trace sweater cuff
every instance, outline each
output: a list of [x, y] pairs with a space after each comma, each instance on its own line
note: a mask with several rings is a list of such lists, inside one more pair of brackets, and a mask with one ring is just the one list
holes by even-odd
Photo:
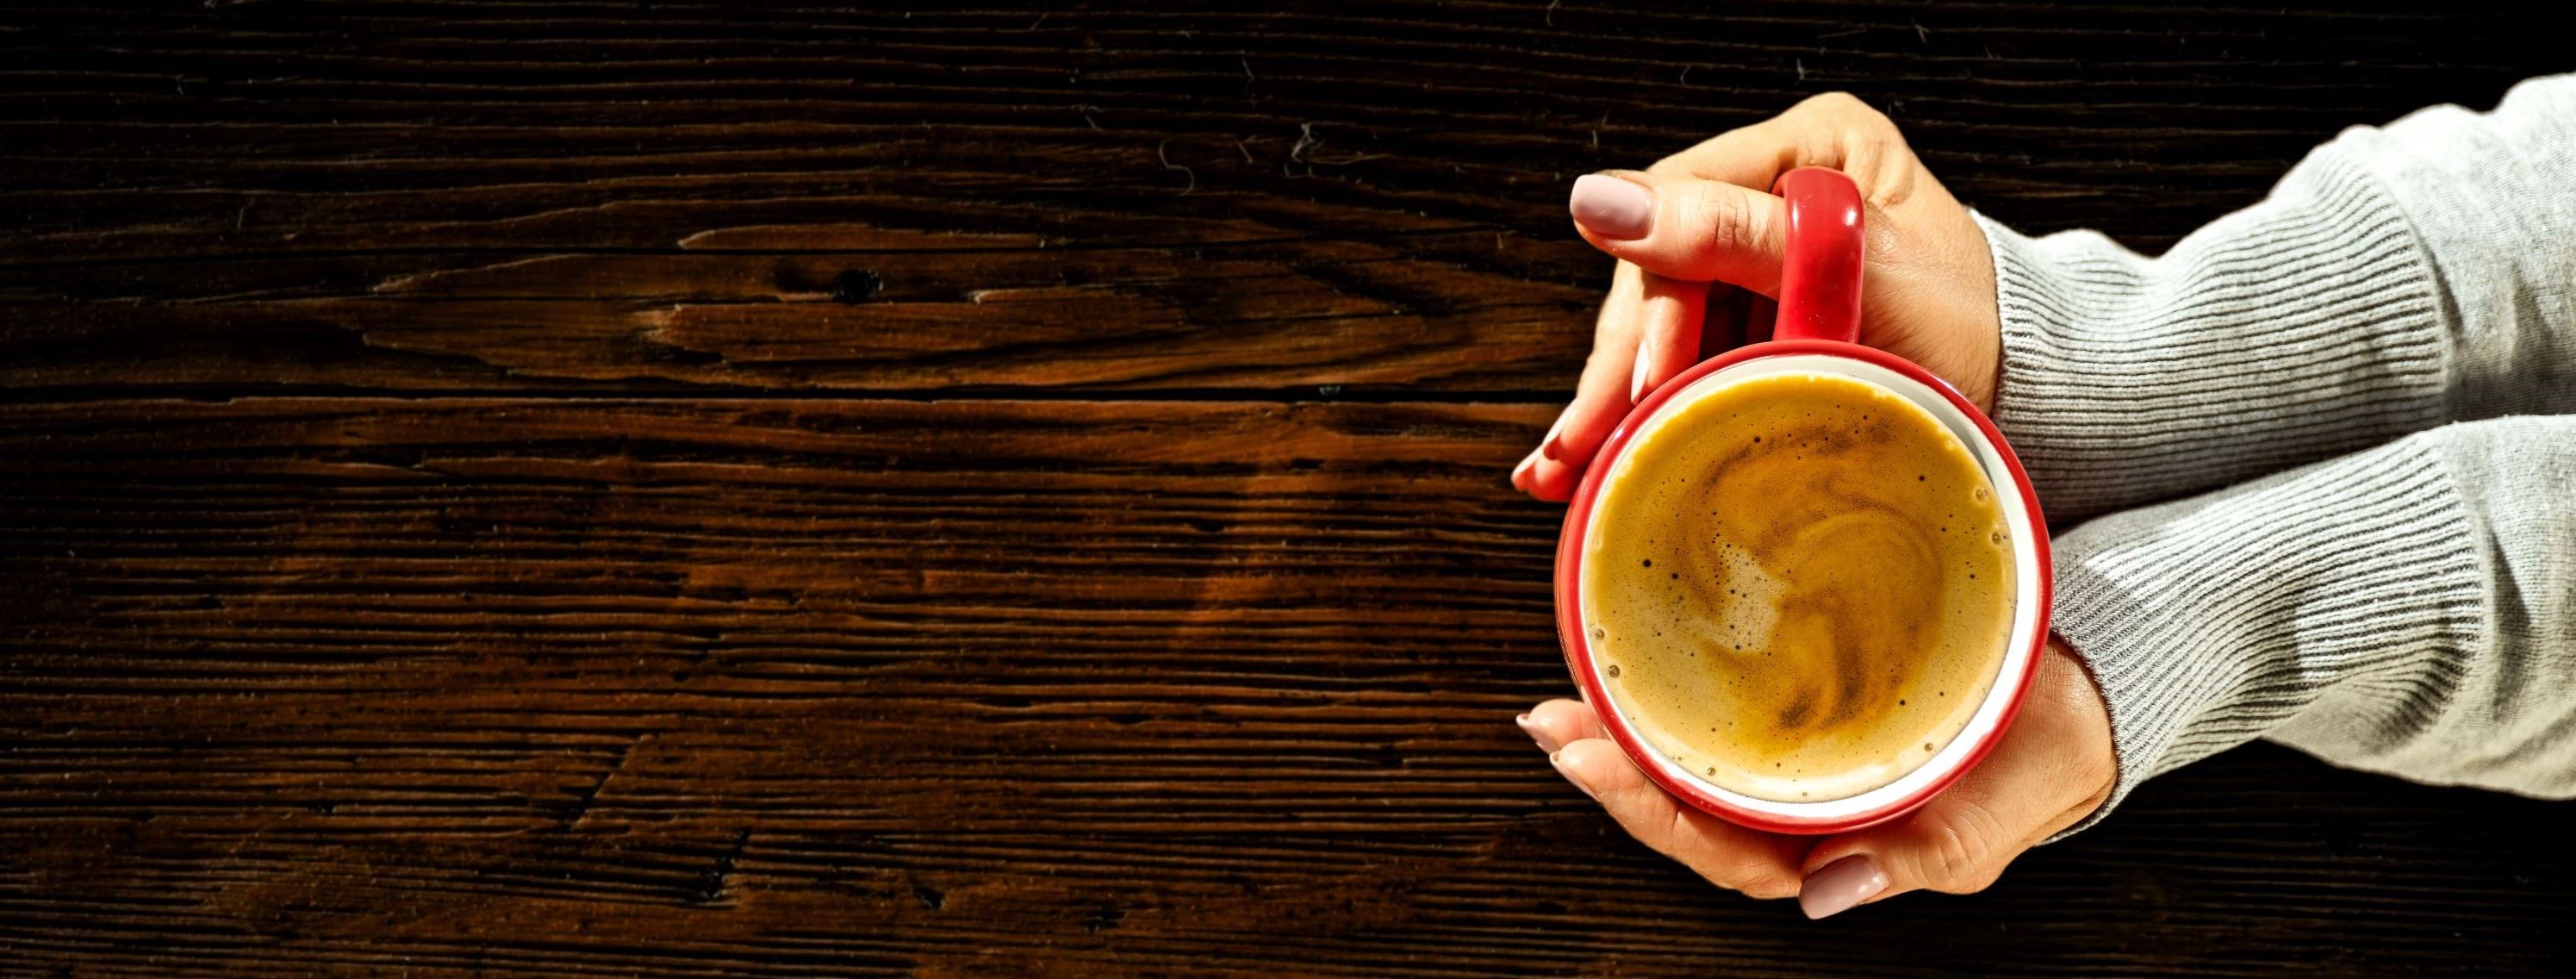
[[2156, 259], [2143, 258], [2095, 232], [2069, 232], [2033, 239], [1977, 214], [1993, 254], [2003, 353], [1994, 415], [2056, 518], [2075, 518], [2215, 487], [2376, 443], [2440, 422], [2444, 348], [2428, 261], [2405, 218], [2379, 184], [2327, 146], [2292, 171], [2264, 202], [2211, 223]]
[[2097, 520], [2056, 541], [2054, 628], [2090, 667], [2108, 707], [2119, 771], [2107, 803], [2059, 838], [2100, 821], [2146, 778], [2261, 736], [2339, 687], [2402, 684], [2424, 672], [2421, 663], [2473, 648], [2481, 623], [2482, 579], [2472, 526], [2457, 486], [2429, 434], [2214, 494]]

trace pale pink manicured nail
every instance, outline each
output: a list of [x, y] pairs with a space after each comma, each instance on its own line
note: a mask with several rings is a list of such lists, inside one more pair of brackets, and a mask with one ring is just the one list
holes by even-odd
[[1516, 716], [1516, 724], [1544, 751], [1552, 754], [1562, 747], [1541, 726], [1537, 725], [1529, 714], [1525, 713]]
[[1607, 238], [1627, 240], [1645, 237], [1651, 230], [1655, 199], [1652, 191], [1645, 186], [1615, 177], [1595, 174], [1578, 177], [1573, 186], [1569, 201], [1569, 210], [1575, 220], [1595, 233]]
[[1647, 380], [1651, 373], [1652, 364], [1650, 351], [1641, 346], [1632, 372], [1631, 393], [1631, 405], [1642, 400], [1647, 391]]
[[1525, 481], [1528, 475], [1540, 458], [1538, 452], [1533, 452], [1518, 464], [1514, 469], [1511, 476], [1511, 483], [1518, 488], [1526, 489]]
[[1819, 919], [1843, 912], [1878, 894], [1888, 887], [1890, 880], [1868, 855], [1854, 855], [1829, 864], [1804, 880], [1799, 897], [1800, 906], [1809, 919]]
[[1551, 751], [1550, 762], [1563, 777], [1587, 796], [1597, 799], [1595, 792], [1579, 775], [1564, 762], [1561, 751]]

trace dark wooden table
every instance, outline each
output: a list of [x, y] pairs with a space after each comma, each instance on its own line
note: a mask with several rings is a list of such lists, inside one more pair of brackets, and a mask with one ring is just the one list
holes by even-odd
[[1566, 687], [1545, 580], [1558, 510], [1508, 493], [1503, 475], [1569, 393], [1607, 267], [1568, 232], [1562, 193], [1576, 173], [1643, 162], [1832, 88], [1884, 105], [1965, 201], [2029, 230], [2095, 226], [2147, 250], [2252, 199], [2315, 141], [2435, 101], [2488, 105], [2516, 78], [2571, 66], [2561, 34], [2473, 3], [2385, 11], [1806, 2], [1611, 10], [1589, 3], [1320, 2], [1277, 14], [1238, 7], [923, 10], [616, 2], [321, 4], [186, 1], [124, 7], [12, 2], [0, 38], [0, 975], [660, 975], [1206, 973], [1350, 975], [2503, 973], [2551, 971], [2576, 949], [2576, 808], [2338, 772], [2277, 748], [2245, 748], [2151, 784], [2105, 827], [2030, 855], [1985, 895], [1912, 897], [1820, 924], [1709, 887], [1629, 841], [1550, 771], [1509, 718]]

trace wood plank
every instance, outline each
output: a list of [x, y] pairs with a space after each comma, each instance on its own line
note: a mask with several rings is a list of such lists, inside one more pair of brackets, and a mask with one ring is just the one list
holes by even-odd
[[422, 390], [568, 393], [678, 389], [1261, 392], [1559, 397], [1571, 386], [1607, 266], [1572, 237], [1561, 210], [1573, 174], [1645, 162], [1823, 91], [1846, 88], [1889, 108], [1964, 200], [2035, 231], [2091, 225], [2151, 249], [2259, 194], [2300, 153], [2337, 130], [2447, 99], [2486, 105], [2515, 78], [2565, 67], [2548, 35], [2501, 11], [2131, 7], [2071, 13], [2047, 4], [1756, 3], [1625, 8], [1377, 0], [1306, 5], [1297, 10], [981, 8], [967, 11], [610, 3], [391, 3], [352, 9], [273, 4], [172, 5], [149, 13], [69, 4], [12, 5], [0, 45], [0, 387], [85, 395], [134, 384], [185, 394]]
[[1289, 9], [810, 6], [498, 0], [492, 3], [0, 5], [0, 975], [1343, 975], [2566, 974], [2576, 873], [2561, 806], [2336, 772], [2276, 748], [2246, 748], [2155, 781], [2104, 827], [2029, 856], [1988, 895], [1914, 899], [1819, 924], [1711, 889], [1629, 841], [1548, 771], [1507, 717], [1566, 686], [1548, 631], [1546, 564], [1556, 515], [1500, 483], [1572, 380], [1605, 268], [1566, 233], [1559, 195], [1572, 174], [1640, 162], [1836, 87], [1887, 106], [1962, 198], [2026, 229], [2096, 226], [2149, 250], [2245, 201], [2332, 131], [2447, 99], [2483, 106], [2515, 78], [2566, 66], [2553, 35], [2507, 9], [1778, 2], [1687, 4], [1320, 2]]
[[1500, 471], [1548, 417], [1540, 406], [1320, 403], [279, 398], [0, 406], [0, 795], [0, 975], [97, 974], [1003, 975], [1076, 972], [1448, 976], [1514, 973], [1872, 975], [2546, 972], [2571, 952], [2563, 915], [2576, 901], [2576, 850], [2559, 841], [2565, 806], [2333, 772], [2278, 749], [2244, 750], [2150, 784], [2106, 827], [2030, 856], [1992, 893], [1917, 899], [1819, 924], [1711, 889], [1636, 846], [1548, 770], [1508, 718], [1567, 685], [1549, 633], [1546, 575], [1555, 510], [1511, 496]]

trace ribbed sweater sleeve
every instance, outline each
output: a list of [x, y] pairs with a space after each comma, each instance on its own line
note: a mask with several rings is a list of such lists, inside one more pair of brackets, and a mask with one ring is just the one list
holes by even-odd
[[1994, 415], [2034, 479], [2053, 523], [2225, 485], [2373, 445], [2449, 421], [2576, 408], [2576, 117], [2576, 75], [2522, 83], [2491, 114], [2446, 107], [2424, 110], [2381, 129], [2355, 127], [2308, 155], [2263, 201], [2193, 232], [2160, 258], [2144, 258], [2089, 230], [2031, 239], [1980, 215], [1995, 264], [2004, 353]]
[[1984, 220], [1995, 258], [2005, 354], [1995, 414], [2057, 523], [2256, 478], [2253, 483], [2088, 522], [2057, 539], [2055, 629], [2088, 661], [2109, 705], [2120, 771], [2113, 795], [2089, 826], [2148, 777], [2255, 737], [2269, 738], [2343, 765], [2418, 779], [2558, 797], [2576, 791], [2576, 418], [2498, 418], [2506, 414], [2576, 412], [2576, 76], [2526, 81], [2489, 114], [2444, 107], [2346, 133], [2307, 156], [2262, 203], [2213, 223], [2152, 260], [2082, 231], [2032, 240]]
[[2119, 773], [2110, 801], [2075, 830], [2097, 822], [2145, 779], [2260, 736], [2342, 765], [2433, 783], [2469, 785], [2548, 797], [2576, 796], [2576, 417], [2512, 417], [2440, 427], [2380, 447], [2200, 497], [2101, 518], [2058, 539], [2056, 629], [2089, 665], [2110, 709]]

